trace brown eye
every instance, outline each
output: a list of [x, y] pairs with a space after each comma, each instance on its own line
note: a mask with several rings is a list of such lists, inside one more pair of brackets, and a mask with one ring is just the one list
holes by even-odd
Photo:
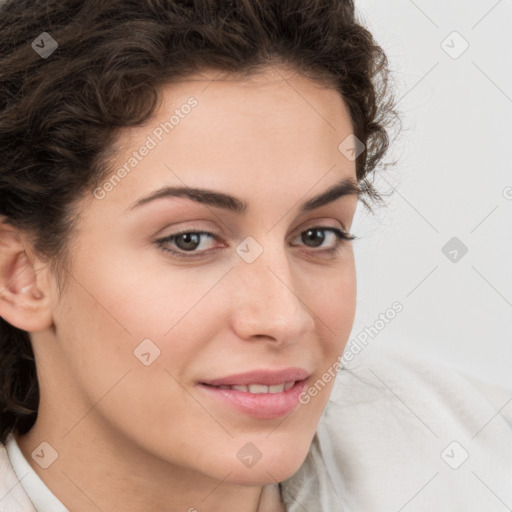
[[[188, 231], [178, 232], [156, 241], [157, 245], [163, 250], [179, 257], [194, 257], [202, 255], [203, 253], [210, 252], [211, 249], [197, 250], [205, 239], [209, 238], [214, 240], [218, 239], [215, 234], [203, 231], [196, 231], [190, 230]], [[179, 249], [177, 250], [173, 249], [172, 247]]]
[[317, 246], [321, 245], [325, 238], [325, 233], [324, 235], [325, 230], [320, 228], [312, 228], [302, 233], [302, 237], [301, 238], [304, 243], [308, 243], [311, 242], [313, 247], [317, 247]]
[[316, 227], [312, 227], [301, 233], [300, 237], [305, 246], [314, 248], [321, 247], [328, 238], [325, 233], [330, 233], [335, 237], [330, 239], [333, 240], [334, 244], [331, 243], [330, 246], [325, 247], [324, 251], [317, 251], [320, 252], [335, 252], [342, 243], [356, 239], [357, 237], [338, 228], [317, 226]]
[[199, 246], [200, 242], [200, 234], [194, 232], [192, 233], [187, 233], [179, 235], [175, 237], [176, 244], [178, 248], [186, 251], [195, 250]]

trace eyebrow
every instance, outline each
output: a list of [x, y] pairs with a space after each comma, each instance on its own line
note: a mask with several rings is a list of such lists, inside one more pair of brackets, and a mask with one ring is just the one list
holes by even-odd
[[[244, 201], [234, 196], [224, 193], [207, 189], [195, 188], [184, 186], [180, 186], [176, 187], [166, 186], [140, 199], [128, 208], [127, 212], [157, 199], [175, 197], [185, 197], [199, 203], [231, 211], [237, 214], [245, 214], [248, 209], [248, 204]], [[345, 178], [320, 194], [309, 199], [303, 203], [300, 208], [299, 213], [305, 213], [332, 202], [343, 196], [355, 195], [360, 196], [362, 192], [358, 184], [350, 178]]]

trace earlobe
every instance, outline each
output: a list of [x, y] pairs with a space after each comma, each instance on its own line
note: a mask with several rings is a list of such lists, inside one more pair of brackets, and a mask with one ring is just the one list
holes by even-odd
[[35, 259], [28, 257], [21, 235], [15, 228], [0, 223], [0, 316], [11, 325], [28, 332], [37, 332], [46, 329], [52, 325], [52, 317], [47, 284], [44, 276], [45, 270], [42, 266], [38, 271], [35, 267]]

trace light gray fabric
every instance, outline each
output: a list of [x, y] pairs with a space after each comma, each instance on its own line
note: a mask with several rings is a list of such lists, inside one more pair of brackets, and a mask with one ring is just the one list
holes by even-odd
[[[393, 348], [376, 340], [356, 358], [351, 369], [341, 371], [318, 427], [307, 457], [300, 469], [281, 485], [287, 512], [396, 512], [401, 511], [430, 512], [437, 510], [456, 512], [502, 511], [512, 507], [512, 389], [504, 390], [474, 378], [434, 359]], [[16, 475], [6, 450], [2, 445], [0, 449], [0, 512], [47, 512], [33, 507], [23, 483], [27, 477]], [[469, 457], [455, 469], [466, 451]], [[62, 504], [52, 495], [55, 500], [55, 512]]]
[[2, 485], [0, 482], [0, 512], [13, 512], [21, 510], [28, 512], [69, 512], [64, 506], [48, 488], [35, 471], [31, 467], [21, 451], [12, 433], [8, 439], [5, 447], [1, 446], [2, 452], [0, 456], [0, 475], [4, 475], [3, 471], [7, 468], [8, 476], [13, 483], [13, 485], [3, 500]]
[[8, 456], [6, 446], [0, 445], [0, 512], [36, 512], [22, 485], [24, 477], [18, 478], [13, 468], [10, 460]]
[[[289, 512], [337, 511], [342, 512], [393, 512], [413, 510], [417, 512], [447, 511], [454, 512], [474, 512], [506, 510], [512, 508], [512, 392], [483, 382], [435, 359], [383, 345], [376, 341], [373, 346], [367, 347], [351, 371], [341, 370], [319, 425], [309, 454], [298, 472], [282, 484], [283, 496]], [[469, 457], [458, 467], [464, 456], [465, 450]]]

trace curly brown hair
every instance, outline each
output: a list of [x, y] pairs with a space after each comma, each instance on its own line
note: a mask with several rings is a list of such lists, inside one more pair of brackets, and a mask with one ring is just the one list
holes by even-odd
[[[279, 63], [340, 92], [349, 109], [355, 135], [366, 147], [356, 160], [356, 176], [362, 190], [368, 198], [382, 203], [382, 197], [370, 181], [390, 144], [390, 128], [398, 118], [393, 92], [389, 92], [390, 73], [386, 54], [356, 16], [353, 0], [69, 0], [7, 0], [0, 4], [0, 24], [2, 44], [0, 48], [0, 219], [26, 233], [35, 251], [49, 263], [58, 276], [64, 265], [76, 218], [73, 207], [112, 171], [107, 164], [121, 127], [140, 125], [150, 118], [159, 103], [162, 87], [208, 69], [244, 76], [260, 71], [271, 64]], [[10, 432], [26, 433], [38, 418], [39, 390], [34, 355], [29, 334], [0, 319], [0, 442], [4, 444]], [[46, 59], [31, 45], [46, 31], [59, 45]], [[360, 200], [371, 210], [363, 195]]]

